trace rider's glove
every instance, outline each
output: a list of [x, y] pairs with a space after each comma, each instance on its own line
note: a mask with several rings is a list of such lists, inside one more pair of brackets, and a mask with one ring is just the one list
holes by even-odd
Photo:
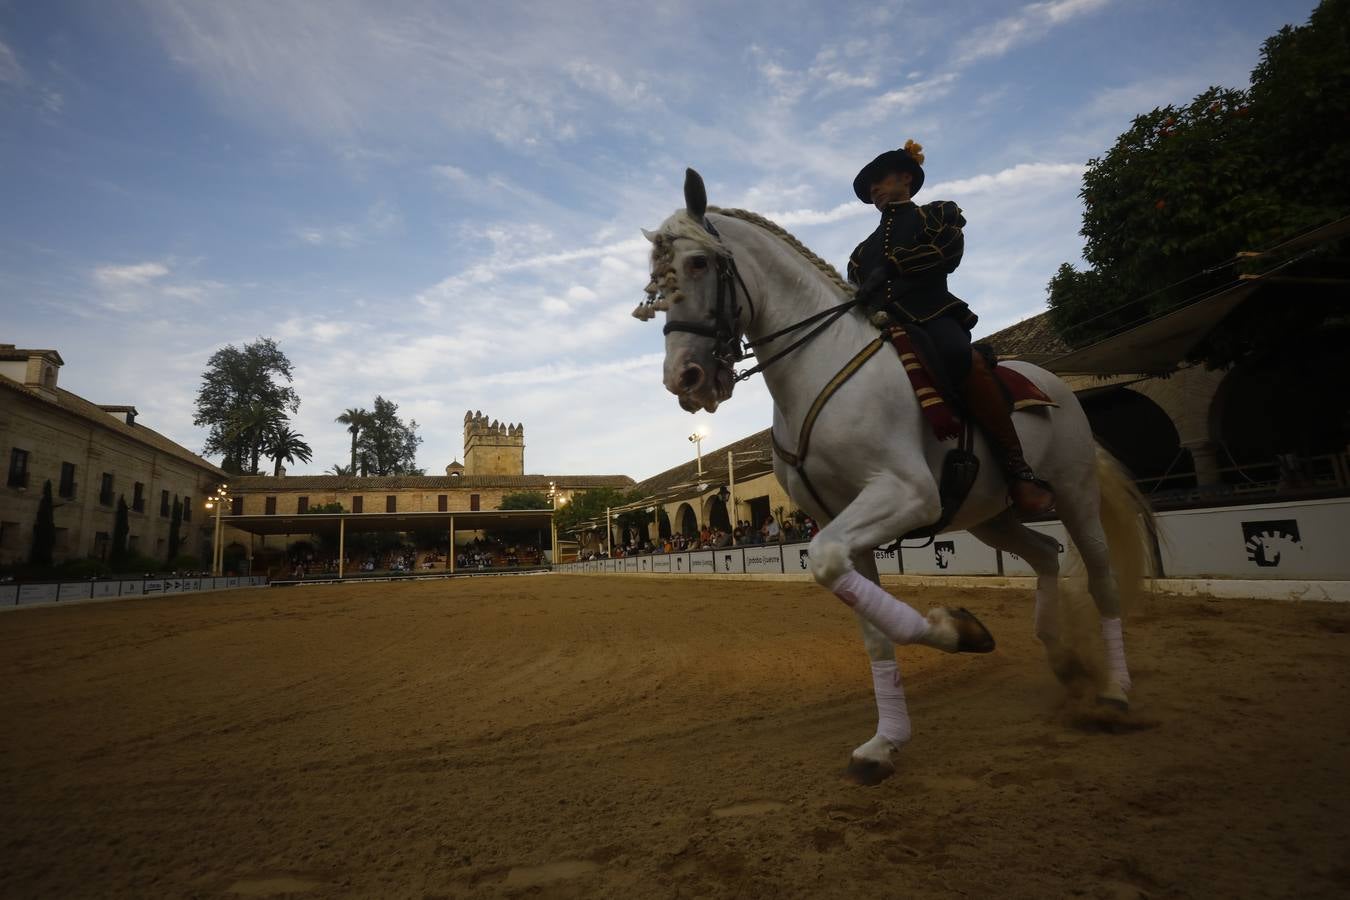
[[886, 264], [871, 271], [856, 291], [855, 298], [861, 304], [874, 310], [882, 306], [885, 301], [885, 286], [888, 280], [894, 277], [893, 264], [888, 259]]

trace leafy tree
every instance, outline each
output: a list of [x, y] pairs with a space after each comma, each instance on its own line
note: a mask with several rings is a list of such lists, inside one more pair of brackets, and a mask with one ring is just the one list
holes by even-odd
[[280, 425], [267, 434], [266, 454], [274, 460], [274, 476], [280, 476], [283, 462], [310, 462], [312, 458], [312, 449], [303, 439], [303, 435], [292, 430], [286, 425]]
[[569, 533], [583, 521], [598, 519], [603, 520], [607, 510], [633, 502], [641, 498], [636, 491], [623, 491], [610, 487], [600, 487], [576, 494], [567, 504], [560, 506], [555, 518], [559, 533]]
[[51, 481], [47, 479], [44, 483], [42, 495], [37, 511], [33, 528], [33, 534], [29, 557], [30, 564], [37, 566], [52, 566], [56, 532], [54, 517], [54, 508]]
[[348, 408], [334, 420], [339, 423], [346, 424], [351, 435], [351, 462], [349, 472], [335, 474], [356, 474], [358, 467], [358, 439], [362, 431], [370, 421], [371, 415], [369, 411], [361, 408]]
[[423, 475], [424, 471], [416, 466], [416, 452], [423, 439], [416, 434], [417, 424], [414, 419], [406, 424], [397, 416], [398, 405], [379, 396], [374, 399], [374, 407], [363, 427], [357, 441], [358, 450], [363, 462], [363, 475], [369, 472], [376, 475]]
[[109, 555], [109, 563], [115, 566], [124, 562], [128, 557], [129, 511], [123, 495], [119, 495]]
[[210, 428], [202, 452], [223, 455], [222, 468], [234, 473], [248, 472], [256, 473], [268, 431], [285, 419], [285, 414], [298, 411], [300, 399], [290, 384], [293, 378], [292, 364], [271, 338], [260, 338], [240, 348], [229, 345], [211, 355], [196, 400], [193, 424]]
[[[1089, 161], [1082, 186], [1085, 272], [1062, 265], [1049, 284], [1051, 322], [1067, 344], [1081, 346], [1231, 282], [1237, 252], [1272, 246], [1282, 239], [1342, 216], [1350, 209], [1350, 180], [1343, 176], [1350, 161], [1350, 0], [1323, 0], [1306, 26], [1285, 28], [1265, 42], [1248, 90], [1212, 87], [1186, 105], [1160, 107], [1138, 117], [1103, 157]], [[1330, 300], [1301, 289], [1298, 303], [1288, 302], [1275, 284], [1261, 297], [1260, 312], [1230, 316], [1194, 354], [1212, 367], [1299, 352], [1287, 336], [1343, 327]], [[1308, 262], [1304, 275], [1344, 274], [1344, 264], [1329, 256]]]
[[535, 491], [511, 493], [504, 495], [498, 507], [499, 510], [540, 510], [552, 508], [552, 501], [547, 494]]
[[181, 542], [181, 529], [183, 517], [183, 504], [176, 495], [173, 500], [172, 512], [168, 542], [168, 551], [166, 559], [170, 561], [174, 560], [178, 555]]

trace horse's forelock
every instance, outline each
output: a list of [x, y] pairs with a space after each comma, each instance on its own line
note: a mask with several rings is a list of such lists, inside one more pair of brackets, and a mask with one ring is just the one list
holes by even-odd
[[667, 218], [656, 231], [654, 242], [659, 249], [660, 243], [668, 244], [677, 238], [684, 238], [694, 241], [710, 251], [723, 256], [730, 256], [730, 251], [720, 239], [707, 231], [702, 222], [693, 218], [686, 210], [680, 209]]

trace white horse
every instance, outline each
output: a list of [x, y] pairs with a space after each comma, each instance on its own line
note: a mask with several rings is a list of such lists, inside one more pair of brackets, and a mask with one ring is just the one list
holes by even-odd
[[[811, 575], [857, 613], [871, 662], [878, 715], [877, 734], [853, 750], [849, 770], [861, 781], [874, 783], [894, 773], [894, 753], [910, 738], [910, 725], [893, 645], [918, 643], [948, 652], [992, 650], [994, 640], [966, 610], [934, 609], [924, 616], [880, 587], [873, 549], [940, 519], [939, 475], [949, 443], [939, 442], [927, 425], [897, 353], [886, 345], [868, 355], [880, 336], [861, 311], [844, 307], [852, 292], [836, 271], [771, 222], [745, 210], [709, 210], [702, 179], [689, 169], [685, 185], [686, 206], [645, 236], [653, 242], [650, 298], [633, 312], [640, 319], [667, 312], [664, 382], [686, 411], [714, 410], [732, 395], [740, 338], [754, 343], [809, 319], [813, 324], [771, 340], [755, 350], [774, 404], [775, 474], [795, 503], [823, 525], [808, 549]], [[1033, 364], [1012, 363], [1058, 405], [1014, 416], [1029, 463], [1054, 486], [1060, 516], [1084, 562], [1107, 649], [1108, 674], [1099, 688], [1100, 698], [1124, 708], [1131, 685], [1120, 627], [1120, 600], [1111, 554], [1134, 575], [1143, 571], [1143, 529], [1153, 523], [1146, 504], [1095, 441], [1087, 419], [1069, 386]], [[1038, 573], [1034, 626], [1061, 680], [1077, 660], [1063, 638], [1058, 617], [1059, 544], [1052, 538], [1024, 526], [1010, 509], [1004, 477], [987, 442], [979, 435], [974, 448], [983, 463], [972, 489], [947, 528], [967, 530], [985, 543], [1020, 556]], [[1109, 548], [1103, 520], [1125, 526]], [[771, 358], [819, 327], [815, 336], [775, 361]]]

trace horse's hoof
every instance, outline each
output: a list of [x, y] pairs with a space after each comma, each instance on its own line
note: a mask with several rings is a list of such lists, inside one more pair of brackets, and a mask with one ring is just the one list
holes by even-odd
[[895, 766], [889, 761], [884, 761], [855, 757], [851, 757], [846, 772], [848, 778], [857, 784], [864, 786], [876, 786], [895, 774]]
[[1121, 712], [1128, 712], [1130, 707], [1128, 697], [1118, 685], [1112, 684], [1099, 691], [1096, 701], [1098, 705], [1108, 707]]
[[995, 650], [995, 641], [991, 633], [974, 615], [964, 608], [949, 609], [948, 612], [951, 616], [958, 638], [955, 652], [987, 653]]

